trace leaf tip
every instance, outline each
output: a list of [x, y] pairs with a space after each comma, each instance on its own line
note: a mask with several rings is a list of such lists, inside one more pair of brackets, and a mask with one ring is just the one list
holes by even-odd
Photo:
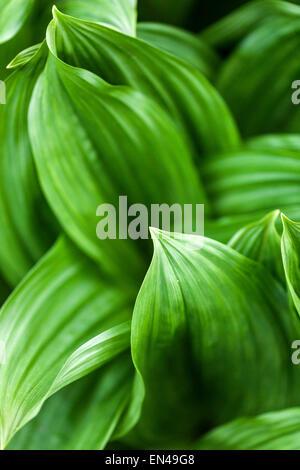
[[287, 226], [292, 225], [295, 223], [290, 219], [282, 212], [281, 213], [281, 219], [284, 227], [289, 227]]
[[287, 217], [284, 213], [281, 213], [281, 219], [282, 221], [284, 234], [288, 234], [293, 235], [298, 234], [300, 230], [300, 223], [292, 220]]
[[52, 10], [52, 12], [53, 18], [57, 20], [59, 15], [61, 14], [61, 13], [56, 6], [57, 5], [53, 5]]

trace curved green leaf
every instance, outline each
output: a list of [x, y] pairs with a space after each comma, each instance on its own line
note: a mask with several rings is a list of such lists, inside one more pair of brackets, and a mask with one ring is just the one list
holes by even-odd
[[213, 79], [213, 77], [219, 64], [219, 60], [215, 52], [203, 41], [194, 35], [174, 26], [156, 23], [139, 23], [137, 26], [137, 36], [141, 39], [155, 46], [184, 60], [195, 67], [207, 77]]
[[17, 33], [21, 28], [29, 15], [34, 4], [34, 0], [1, 0], [0, 3], [1, 16], [0, 17], [0, 44], [6, 42], [10, 39], [17, 34]]
[[300, 219], [300, 159], [269, 152], [242, 150], [231, 154], [225, 155], [206, 164], [205, 172], [205, 184], [211, 204], [216, 216], [220, 217], [238, 215], [242, 216], [246, 214], [257, 217], [272, 210], [279, 209], [295, 215]]
[[258, 221], [248, 225], [237, 232], [228, 243], [229, 246], [245, 256], [263, 264], [276, 278], [282, 282], [285, 282], [285, 278], [281, 255], [281, 243], [280, 236], [277, 230], [276, 225], [280, 211], [277, 210], [270, 213]]
[[6, 279], [13, 285], [17, 284], [32, 266], [48, 248], [54, 240], [54, 234], [56, 226], [42, 196], [36, 174], [28, 133], [28, 109], [34, 87], [45, 63], [45, 49], [43, 45], [25, 66], [18, 69], [6, 79], [6, 105], [0, 105], [0, 223], [1, 227], [0, 238], [0, 266]]
[[295, 5], [288, 5], [293, 9], [291, 14], [279, 14], [266, 19], [255, 28], [251, 32], [241, 43], [225, 63], [220, 75], [217, 86], [233, 113], [239, 120], [239, 127], [243, 135], [250, 136], [265, 133], [278, 132], [299, 132], [299, 107], [292, 103], [292, 83], [299, 77], [300, 67], [297, 58], [297, 53], [300, 44], [299, 33], [300, 7]]
[[7, 68], [14, 69], [25, 65], [32, 60], [37, 53], [38, 53], [41, 48], [42, 43], [39, 43], [24, 50], [17, 54], [17, 55], [7, 66]]
[[[131, 304], [130, 292], [127, 287], [126, 293], [105, 280], [98, 269], [65, 239], [60, 239], [50, 252], [38, 263], [10, 297], [0, 312], [0, 342], [3, 346], [0, 370], [0, 429], [1, 447], [4, 447], [15, 433], [38, 413], [43, 403], [50, 394], [74, 380], [79, 378], [118, 353], [129, 345], [128, 334], [128, 327], [116, 327], [130, 318]], [[100, 334], [97, 338], [90, 339]]]
[[198, 449], [213, 450], [300, 450], [300, 408], [294, 408], [271, 413], [267, 413], [253, 418], [241, 418], [214, 430], [201, 439], [197, 447]]
[[299, 11], [297, 7], [288, 2], [277, 0], [255, 0], [247, 3], [220, 20], [203, 31], [200, 35], [205, 41], [215, 47], [222, 48], [234, 45], [234, 43], [241, 40], [263, 21], [280, 15], [288, 17]]
[[84, 68], [94, 72], [110, 83], [118, 85], [129, 85], [150, 97], [167, 110], [194, 147], [197, 155], [220, 150], [235, 149], [239, 142], [237, 130], [229, 112], [222, 99], [199, 71], [177, 58], [138, 39], [130, 37], [113, 30], [94, 23], [80, 20], [67, 16], [54, 9], [54, 20], [50, 23], [47, 33], [47, 39], [50, 50], [60, 58], [69, 64]]
[[136, 0], [62, 0], [59, 4], [59, 6], [62, 10], [65, 13], [84, 20], [92, 21], [96, 21], [110, 27], [112, 27], [128, 35], [135, 35], [136, 25]]
[[300, 134], [270, 134], [256, 137], [248, 140], [245, 144], [246, 148], [257, 151], [270, 152], [278, 154], [289, 157], [299, 158], [300, 150]]
[[283, 213], [282, 218], [284, 229], [282, 239], [282, 256], [288, 287], [297, 310], [300, 316], [300, 243], [300, 224], [288, 219]]
[[99, 205], [105, 203], [113, 204], [117, 211], [120, 196], [128, 195], [128, 204], [142, 203], [148, 206], [157, 203], [177, 204], [204, 202], [204, 195], [187, 148], [170, 119], [155, 103], [129, 87], [111, 86], [90, 72], [77, 69], [63, 63], [51, 55], [46, 68], [35, 90], [30, 106], [30, 137], [41, 182], [48, 201], [61, 224], [72, 239], [90, 256], [101, 263], [102, 268], [111, 273], [124, 273], [124, 266], [128, 266], [128, 274], [139, 279], [144, 273], [144, 259], [138, 248], [138, 244], [130, 240], [112, 239], [98, 240], [96, 236], [96, 210]]
[[127, 354], [118, 357], [98, 371], [62, 390], [47, 401], [36, 418], [19, 431], [8, 446], [8, 450], [96, 450], [103, 449], [111, 438], [127, 406], [132, 388], [133, 372], [130, 358]]
[[290, 343], [300, 334], [300, 324], [298, 319], [290, 314], [286, 293], [261, 265], [239, 254], [227, 246], [206, 238], [184, 235], [177, 239], [165, 232], [153, 230], [154, 244], [154, 257], [137, 299], [132, 320], [132, 352], [135, 366], [144, 379], [146, 394], [141, 418], [135, 431], [140, 441], [152, 446], [182, 446], [199, 436], [200, 432], [241, 415], [249, 415], [299, 404], [299, 392], [300, 374], [290, 361]]

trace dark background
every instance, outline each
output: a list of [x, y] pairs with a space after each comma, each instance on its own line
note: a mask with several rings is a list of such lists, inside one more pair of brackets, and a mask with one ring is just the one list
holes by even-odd
[[245, 0], [139, 0], [139, 21], [157, 21], [177, 25], [195, 32], [199, 31], [205, 27], [229, 13], [236, 8], [248, 2]]

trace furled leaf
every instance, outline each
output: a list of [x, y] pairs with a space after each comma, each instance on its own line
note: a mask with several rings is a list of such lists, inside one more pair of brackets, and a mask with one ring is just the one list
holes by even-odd
[[18, 429], [24, 425], [37, 414], [46, 398], [63, 386], [84, 375], [129, 346], [129, 327], [117, 326], [130, 318], [130, 289], [124, 290], [106, 282], [98, 269], [65, 239], [60, 239], [50, 252], [38, 263], [10, 297], [0, 312], [0, 343], [4, 345], [0, 370], [0, 427], [1, 448], [5, 446]]
[[238, 231], [229, 242], [228, 245], [235, 250], [249, 258], [259, 262], [265, 266], [276, 278], [282, 282], [285, 282], [285, 278], [281, 256], [281, 243], [280, 236], [277, 230], [276, 225], [280, 211], [277, 210], [270, 213], [258, 221], [248, 225]]
[[41, 256], [51, 244], [54, 239], [54, 234], [56, 226], [42, 196], [38, 182], [28, 135], [28, 120], [27, 116], [30, 101], [35, 84], [43, 68], [45, 60], [45, 49], [43, 45], [25, 66], [19, 68], [6, 79], [6, 105], [0, 105], [0, 223], [1, 227], [0, 236], [0, 266], [5, 278], [13, 285], [19, 282], [29, 269]]
[[222, 99], [199, 71], [177, 58], [138, 39], [127, 36], [111, 29], [97, 24], [76, 19], [69, 17], [54, 9], [54, 19], [49, 26], [47, 33], [48, 44], [52, 52], [69, 64], [88, 69], [97, 74], [110, 83], [118, 85], [129, 85], [150, 97], [167, 110], [176, 123], [189, 139], [196, 152], [202, 154], [219, 150], [226, 150], [234, 148], [238, 145], [239, 141], [237, 130], [229, 112]]
[[130, 357], [126, 354], [119, 356], [101, 369], [69, 386], [57, 393], [46, 402], [38, 416], [17, 433], [7, 449], [30, 450], [96, 450], [103, 449], [111, 438], [128, 404], [133, 382], [133, 370]]
[[0, 44], [5, 42], [12, 38], [20, 29], [26, 20], [34, 4], [34, 0], [1, 0], [0, 5], [1, 12], [0, 19]]
[[[111, 86], [90, 72], [77, 69], [63, 63], [51, 55], [46, 68], [35, 90], [30, 106], [30, 137], [41, 182], [48, 201], [61, 224], [69, 235], [89, 256], [98, 261], [106, 272], [124, 274], [124, 265], [133, 279], [140, 278], [144, 273], [144, 259], [135, 241], [119, 239], [116, 231], [115, 239], [98, 240], [96, 236], [96, 209], [100, 204], [109, 203], [118, 208], [119, 196], [128, 195], [128, 204], [142, 203], [148, 206], [157, 203], [177, 204], [204, 202], [204, 195], [187, 148], [170, 119], [155, 103], [129, 87]], [[52, 122], [51, 127], [46, 124]]]
[[185, 445], [206, 429], [242, 415], [249, 415], [299, 404], [300, 373], [290, 360], [290, 343], [300, 332], [300, 321], [290, 313], [286, 295], [283, 289], [261, 265], [239, 254], [230, 248], [210, 239], [183, 234], [180, 239], [174, 239], [169, 233], [153, 230], [155, 250], [152, 262], [137, 299], [132, 320], [132, 352], [135, 365], [144, 380], [146, 394], [141, 418], [135, 431], [140, 442], [146, 442], [152, 446], [163, 446]]
[[203, 41], [194, 35], [176, 27], [157, 23], [139, 23], [137, 26], [137, 36], [147, 42], [186, 61], [198, 69], [207, 77], [213, 79], [218, 65], [218, 58], [214, 51]]
[[284, 229], [282, 239], [282, 255], [286, 278], [289, 289], [296, 308], [300, 316], [300, 224], [288, 219], [283, 213], [282, 218]]
[[197, 447], [198, 449], [213, 450], [300, 450], [300, 408], [292, 408], [290, 409], [265, 414], [251, 418], [241, 418], [214, 430], [201, 439]]

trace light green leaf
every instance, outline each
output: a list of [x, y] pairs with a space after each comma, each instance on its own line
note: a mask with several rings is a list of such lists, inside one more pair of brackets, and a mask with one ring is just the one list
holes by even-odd
[[128, 404], [131, 392], [133, 380], [133, 370], [130, 357], [126, 354], [118, 357], [98, 371], [62, 390], [49, 399], [35, 419], [26, 425], [13, 439], [8, 447], [9, 450], [96, 450], [103, 449], [111, 438]]
[[25, 66], [18, 69], [6, 79], [6, 105], [0, 105], [0, 223], [1, 227], [0, 236], [0, 264], [4, 277], [13, 285], [17, 284], [32, 266], [49, 247], [54, 239], [56, 225], [42, 196], [36, 174], [28, 133], [28, 110], [30, 101], [35, 84], [43, 68], [45, 60], [45, 46], [42, 46]]
[[0, 8], [1, 12], [0, 21], [0, 44], [6, 42], [10, 39], [17, 34], [17, 33], [21, 28], [29, 15], [34, 4], [34, 0], [0, 0]]
[[241, 150], [231, 154], [223, 155], [207, 164], [205, 170], [205, 182], [211, 204], [216, 216], [220, 217], [237, 215], [242, 216], [246, 215], [259, 217], [272, 210], [280, 209], [290, 214], [297, 214], [300, 220], [300, 160], [293, 157], [279, 155], [275, 153], [259, 151]]
[[0, 429], [1, 447], [4, 447], [15, 433], [38, 413], [44, 401], [59, 388], [84, 375], [129, 346], [128, 333], [129, 327], [119, 325], [130, 318], [131, 304], [130, 290], [117, 287], [105, 280], [96, 266], [86, 258], [65, 239], [60, 239], [50, 252], [38, 263], [10, 297], [0, 312], [0, 341], [3, 346], [2, 364], [0, 368]]
[[129, 85], [151, 98], [168, 111], [176, 123], [189, 140], [195, 150], [196, 156], [215, 151], [236, 148], [239, 142], [237, 130], [229, 112], [222, 99], [201, 73], [181, 60], [154, 47], [141, 40], [127, 36], [111, 29], [97, 24], [72, 18], [54, 9], [54, 20], [50, 23], [47, 33], [47, 39], [50, 51], [69, 64], [84, 68], [94, 72], [110, 83], [118, 85]]
[[130, 322], [124, 322], [101, 333], [85, 343], [72, 353], [70, 357], [68, 358], [56, 377], [49, 391], [48, 396], [50, 396], [59, 390], [104, 364], [116, 355], [128, 348], [130, 335]]
[[59, 8], [61, 8], [64, 13], [85, 20], [98, 22], [104, 24], [105, 26], [112, 27], [128, 35], [135, 35], [136, 25], [136, 18], [137, 14], [136, 9], [136, 0], [64, 0], [59, 3]]
[[268, 413], [252, 418], [241, 418], [216, 429], [212, 431], [199, 441], [197, 448], [203, 450], [296, 450], [300, 450], [300, 408], [293, 408], [272, 413]]
[[296, 308], [300, 316], [300, 243], [300, 224], [288, 219], [283, 213], [282, 218], [284, 228], [283, 232], [281, 249], [282, 247], [282, 255], [286, 278], [289, 289]]
[[215, 52], [203, 41], [194, 35], [174, 26], [156, 23], [139, 23], [137, 26], [137, 36], [141, 39], [155, 46], [184, 60], [195, 67], [207, 77], [213, 79], [219, 64], [219, 60]]
[[300, 134], [270, 134], [268, 135], [259, 136], [248, 140], [245, 144], [246, 148], [257, 151], [269, 152], [279, 154], [288, 157], [293, 157], [299, 159], [300, 151]]
[[141, 418], [136, 429], [139, 442], [146, 442], [152, 446], [171, 447], [185, 445], [206, 429], [242, 415], [249, 415], [299, 404], [300, 375], [290, 360], [290, 343], [300, 335], [300, 324], [298, 319], [290, 314], [286, 295], [283, 289], [261, 265], [239, 254], [230, 248], [210, 239], [188, 235], [176, 240], [169, 233], [153, 230], [154, 242], [154, 257], [137, 299], [132, 320], [132, 352], [135, 366], [144, 379], [146, 395]]
[[119, 196], [128, 195], [128, 204], [141, 203], [147, 206], [157, 203], [178, 204], [204, 202], [205, 198], [187, 148], [170, 119], [155, 103], [129, 87], [111, 86], [90, 72], [77, 69], [63, 63], [51, 55], [46, 68], [35, 90], [30, 107], [30, 137], [42, 186], [49, 203], [61, 224], [72, 239], [90, 256], [101, 263], [102, 268], [111, 273], [124, 274], [125, 265], [130, 278], [139, 279], [144, 275], [145, 261], [137, 243], [129, 240], [113, 239], [98, 240], [96, 236], [96, 210], [99, 205], [105, 203], [113, 204], [118, 218]]
[[35, 55], [39, 53], [41, 46], [44, 47], [41, 43], [38, 44], [30, 47], [20, 52], [7, 66], [7, 68], [14, 69], [25, 65], [33, 59]]
[[281, 256], [281, 241], [280, 236], [277, 230], [276, 225], [280, 211], [277, 210], [270, 213], [258, 221], [250, 224], [246, 226], [237, 232], [228, 243], [229, 246], [245, 256], [261, 263], [280, 281], [285, 283], [285, 278]]

